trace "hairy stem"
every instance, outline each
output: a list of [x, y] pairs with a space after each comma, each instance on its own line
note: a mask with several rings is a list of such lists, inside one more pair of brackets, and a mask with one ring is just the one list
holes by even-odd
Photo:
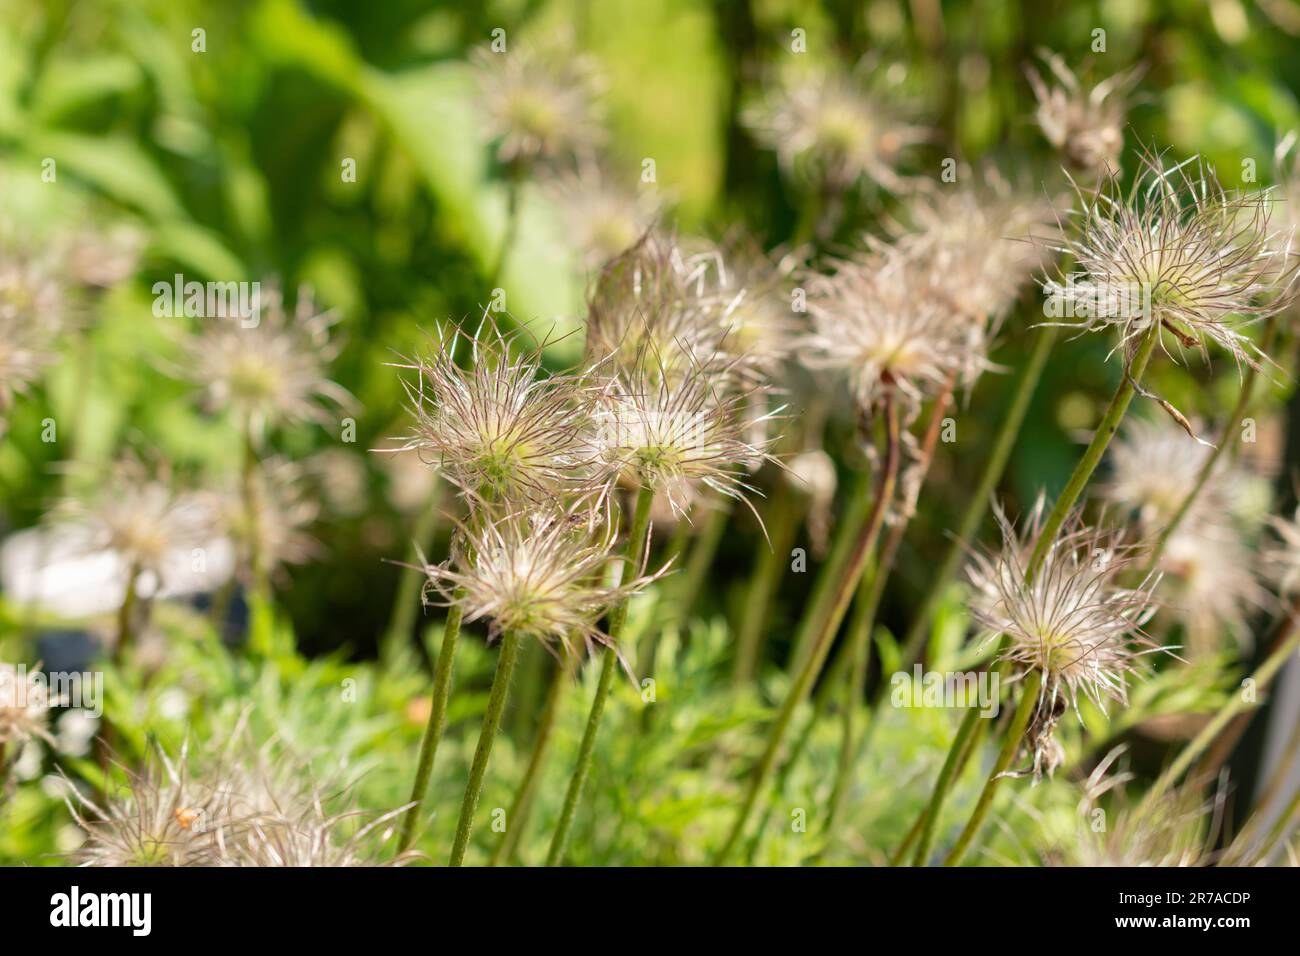
[[557, 662], [553, 670], [552, 677], [543, 706], [530, 757], [516, 794], [507, 814], [507, 829], [492, 856], [489, 866], [508, 862], [514, 853], [531, 813], [542, 766], [549, 748], [564, 691], [570, 678], [569, 670], [563, 662]]
[[[842, 734], [835, 778], [828, 804], [823, 832], [832, 836], [845, 797], [857, 754], [856, 716], [864, 698], [871, 654], [871, 637], [880, 603], [909, 522], [906, 518], [899, 518], [891, 528], [873, 572], [863, 577], [849, 631], [849, 641], [846, 656], [849, 670], [842, 720]], [[956, 373], [949, 376], [944, 388], [936, 398], [921, 444], [915, 467], [918, 492], [927, 475], [935, 453], [943, 422], [956, 385]], [[908, 501], [905, 506], [908, 514], [916, 502]]]
[[446, 709], [451, 687], [455, 653], [463, 614], [459, 603], [453, 603], [448, 612], [435, 668], [430, 713], [419, 751], [416, 774], [398, 845], [399, 853], [409, 849], [414, 840], [422, 806], [426, 795], [435, 758], [445, 723]]
[[[587, 777], [590, 771], [595, 743], [604, 710], [618, 667], [617, 645], [627, 618], [628, 608], [626, 600], [612, 609], [609, 616], [609, 644], [604, 651], [601, 672], [559, 819], [553, 834], [546, 861], [547, 866], [556, 866], [562, 861], [571, 828]], [[654, 492], [644, 484], [638, 491], [633, 519], [626, 547], [626, 564], [632, 572], [643, 563]]]
[[458, 822], [449, 863], [450, 867], [462, 865], [473, 827], [473, 821], [491, 752], [504, 710], [509, 691], [510, 678], [518, 655], [520, 639], [514, 632], [503, 635], [496, 669], [474, 756]]
[[931, 577], [929, 586], [914, 615], [902, 643], [901, 666], [905, 671], [920, 655], [930, 621], [946, 587], [955, 574], [988, 509], [990, 498], [1002, 477], [1041, 376], [1058, 334], [1055, 327], [1045, 327], [1039, 333], [1032, 352], [1020, 376], [1010, 403], [1003, 416], [1001, 426], [994, 439], [991, 451], [942, 560]]
[[769, 609], [798, 526], [801, 509], [795, 493], [782, 479], [772, 498], [768, 521], [769, 547], [761, 548], [742, 609], [736, 640], [737, 649], [733, 667], [733, 685], [740, 686], [752, 679], [758, 672], [763, 649], [763, 640]]
[[1154, 322], [1143, 336], [1092, 438], [1047, 517], [1033, 552], [1027, 564], [1027, 582], [1032, 582], [1055, 539], [1059, 529], [1075, 505], [1117, 431], [1143, 376], [1152, 353], [1159, 339], [1160, 326]]
[[987, 817], [1002, 777], [1014, 759], [1031, 716], [1039, 704], [1039, 692], [1041, 685], [1041, 673], [1037, 670], [1031, 670], [1024, 677], [1021, 699], [1013, 715], [996, 762], [988, 777], [972, 814], [952, 849], [944, 861], [944, 866], [955, 866], [959, 864]]
[[743, 836], [747, 823], [776, 763], [795, 711], [805, 699], [822, 668], [835, 636], [876, 544], [889, 503], [893, 496], [899, 464], [899, 418], [895, 395], [891, 387], [884, 393], [884, 414], [886, 425], [886, 456], [880, 474], [876, 497], [867, 521], [861, 528], [848, 561], [833, 589], [829, 613], [819, 627], [808, 658], [797, 673], [770, 731], [764, 751], [752, 773], [741, 805], [726, 840], [713, 859], [713, 865], [724, 865]]

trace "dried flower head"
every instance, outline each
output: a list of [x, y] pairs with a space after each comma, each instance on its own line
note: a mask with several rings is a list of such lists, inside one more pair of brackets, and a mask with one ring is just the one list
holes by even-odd
[[50, 700], [48, 685], [38, 667], [29, 670], [24, 666], [0, 662], [0, 770], [6, 756], [4, 752], [11, 744], [18, 748], [34, 738], [52, 741], [47, 729], [50, 706], [59, 702]]
[[1020, 535], [1000, 507], [994, 510], [1003, 543], [998, 553], [977, 553], [967, 574], [975, 592], [970, 611], [989, 642], [1005, 634], [1006, 646], [1001, 658], [1011, 662], [1020, 675], [1036, 670], [1041, 676], [1039, 700], [1028, 736], [1035, 775], [1053, 768], [1056, 748], [1051, 731], [1068, 704], [1077, 708], [1080, 692], [1104, 708], [1105, 698], [1127, 703], [1127, 678], [1136, 672], [1142, 657], [1160, 649], [1141, 630], [1154, 612], [1151, 593], [1158, 579], [1150, 576], [1134, 589], [1119, 583], [1135, 564], [1137, 555], [1116, 533], [1085, 526], [1076, 513], [1069, 519], [1048, 548], [1038, 572], [1028, 581], [1028, 559], [1041, 536], [1045, 501], [1041, 496]]
[[592, 507], [589, 497], [562, 509], [556, 507], [494, 516], [482, 512], [476, 521], [460, 527], [449, 563], [426, 566], [425, 599], [436, 593], [447, 603], [462, 606], [465, 622], [486, 621], [493, 637], [508, 633], [535, 638], [554, 651], [574, 655], [595, 643], [611, 643], [597, 625], [606, 612], [643, 588], [650, 580], [635, 569], [618, 584], [609, 584], [604, 577], [615, 539], [613, 524]]
[[1268, 520], [1276, 536], [1264, 549], [1262, 556], [1262, 571], [1283, 597], [1291, 597], [1300, 592], [1300, 506], [1296, 510], [1292, 517], [1272, 516]]
[[226, 865], [245, 867], [356, 867], [403, 866], [415, 856], [408, 851], [390, 859], [381, 859], [370, 846], [371, 842], [384, 843], [391, 837], [390, 826], [404, 811], [398, 810], [376, 815], [354, 810], [332, 813], [325, 811], [319, 794], [310, 794], [298, 811], [259, 815], [248, 819], [227, 851]]
[[126, 769], [126, 790], [94, 803], [69, 782], [68, 804], [74, 818], [88, 837], [73, 857], [79, 865], [102, 867], [174, 867], [213, 866], [222, 863], [222, 832], [234, 821], [230, 790], [196, 778], [191, 769], [188, 743], [174, 761], [160, 748], [151, 753], [140, 773]]
[[831, 276], [813, 275], [808, 278], [808, 308], [814, 325], [806, 340], [806, 361], [809, 366], [847, 372], [858, 402], [863, 409], [871, 409], [886, 388], [896, 389], [915, 406], [973, 368], [984, 368], [982, 335], [962, 327], [934, 297], [924, 293], [931, 285], [924, 265], [895, 247], [883, 246], [871, 254], [837, 262]]
[[273, 457], [265, 460], [223, 491], [218, 502], [219, 522], [237, 546], [243, 573], [254, 578], [262, 572], [272, 576], [282, 573], [283, 565], [303, 563], [320, 552], [320, 544], [306, 530], [318, 519], [320, 511], [320, 500], [312, 493], [309, 480], [302, 464], [279, 457]]
[[[1212, 865], [1215, 857], [1214, 836], [1218, 832], [1223, 793], [1221, 789], [1208, 803], [1199, 787], [1188, 785], [1177, 788], [1165, 798], [1147, 806], [1129, 803], [1125, 792], [1126, 784], [1134, 778], [1129, 772], [1112, 773], [1111, 768], [1125, 749], [1120, 747], [1106, 754], [1083, 784], [1083, 795], [1079, 803], [1077, 839], [1052, 856], [1051, 862], [1075, 866], [1182, 867]], [[1097, 828], [1095, 824], [1099, 812], [1105, 813], [1107, 826]], [[1112, 792], [1115, 798], [1108, 808], [1102, 809], [1103, 797]]]
[[1259, 582], [1249, 542], [1241, 529], [1222, 516], [1206, 510], [1198, 510], [1185, 518], [1168, 540], [1161, 555], [1160, 568], [1164, 574], [1160, 587], [1161, 600], [1184, 626], [1186, 647], [1189, 658], [1203, 657], [1221, 649], [1225, 632], [1242, 646], [1250, 646], [1251, 636], [1248, 621], [1249, 613], [1271, 605], [1271, 597]]
[[762, 101], [742, 113], [742, 119], [761, 144], [776, 151], [781, 166], [793, 177], [824, 184], [831, 191], [842, 191], [862, 179], [894, 192], [904, 185], [896, 170], [903, 151], [926, 138], [926, 132], [899, 119], [897, 108], [871, 89], [872, 64], [864, 63], [852, 72], [834, 69], [817, 72], [789, 71], [765, 91]]
[[[0, 415], [4, 416], [16, 396], [24, 394], [40, 375], [43, 368], [55, 359], [54, 342], [63, 327], [65, 312], [63, 291], [58, 282], [37, 263], [14, 256], [0, 256]], [[4, 419], [0, 418], [0, 430]]]
[[459, 331], [433, 357], [398, 366], [418, 371], [418, 381], [406, 385], [415, 428], [396, 452], [415, 451], [423, 462], [436, 467], [467, 496], [475, 500], [543, 501], [592, 486], [591, 453], [583, 434], [587, 420], [589, 395], [573, 377], [542, 374], [540, 348], [513, 355], [511, 342], [495, 333], [488, 334], [486, 344], [475, 341], [469, 370], [458, 365], [455, 354]]
[[500, 53], [479, 49], [473, 59], [488, 140], [496, 142], [496, 158], [503, 164], [551, 162], [572, 157], [589, 157], [604, 138], [596, 101], [600, 86], [591, 60], [569, 48], [567, 43], [544, 49], [516, 46]]
[[91, 531], [86, 545], [93, 550], [106, 550], [114, 553], [133, 576], [150, 575], [161, 583], [177, 568], [190, 566], [193, 549], [207, 546], [216, 526], [215, 501], [202, 493], [178, 490], [165, 462], [151, 465], [136, 457], [126, 457], [113, 465], [106, 478], [98, 484], [89, 497], [69, 499], [59, 510], [68, 519], [85, 523]]
[[1039, 53], [1059, 85], [1048, 87], [1032, 66], [1025, 68], [1038, 104], [1036, 118], [1047, 140], [1061, 153], [1068, 164], [1077, 171], [1101, 175], [1116, 175], [1119, 171], [1119, 161], [1123, 146], [1123, 127], [1126, 108], [1125, 97], [1142, 74], [1141, 68], [1117, 74], [1087, 89], [1058, 55], [1046, 50]]
[[131, 276], [136, 270], [144, 240], [144, 235], [133, 227], [120, 225], [107, 228], [83, 228], [74, 232], [64, 240], [62, 258], [69, 275], [74, 281], [97, 288], [110, 288]]
[[[390, 834], [374, 832], [395, 818], [400, 811], [379, 815], [362, 825], [358, 811], [333, 812], [326, 808], [348, 792], [329, 796], [312, 778], [311, 769], [291, 754], [269, 744], [256, 749], [250, 744], [242, 717], [220, 750], [193, 755], [187, 742], [174, 761], [161, 747], [151, 752], [141, 773], [126, 770], [126, 791], [95, 804], [70, 784], [69, 807], [88, 838], [74, 858], [84, 866], [342, 866], [383, 865], [370, 853], [371, 843], [382, 843]], [[405, 853], [386, 865], [399, 865], [410, 858]]]
[[796, 318], [791, 291], [792, 277], [799, 263], [792, 254], [773, 259], [753, 244], [742, 240], [731, 240], [726, 247], [715, 252], [716, 298], [716, 321], [722, 330], [717, 348], [734, 359], [738, 373], [756, 384], [779, 382], [782, 368], [794, 352], [803, 327]]
[[638, 243], [660, 218], [664, 203], [657, 189], [626, 189], [615, 183], [594, 164], [585, 163], [575, 172], [563, 174], [548, 184], [548, 191], [558, 207], [565, 226], [565, 233], [586, 269], [596, 270]]
[[[1109, 448], [1111, 474], [1101, 491], [1107, 499], [1135, 512], [1144, 526], [1159, 529], [1170, 521], [1193, 489], [1211, 450], [1191, 437], [1183, 430], [1165, 421], [1129, 417], [1119, 438]], [[1196, 500], [1216, 507], [1226, 505], [1228, 490], [1225, 483], [1214, 479], [1225, 474], [1226, 459], [1221, 458], [1222, 466], [1218, 466]]]
[[1270, 268], [1279, 237], [1270, 226], [1270, 206], [1265, 193], [1230, 193], [1221, 186], [1213, 172], [1194, 158], [1167, 169], [1157, 156], [1146, 156], [1129, 190], [1123, 191], [1116, 176], [1109, 176], [1095, 194], [1076, 191], [1079, 207], [1071, 213], [1076, 225], [1059, 250], [1073, 258], [1075, 270], [1045, 284], [1050, 315], [1063, 316], [1085, 332], [1115, 328], [1124, 344], [1132, 343], [1156, 323], [1162, 336], [1167, 331], [1181, 346], [1205, 352], [1209, 343], [1216, 344], [1242, 363], [1258, 366], [1262, 355], [1243, 330], [1251, 324], [1286, 307], [1287, 296], [1279, 293], [1276, 273]]
[[720, 292], [721, 260], [714, 248], [693, 253], [685, 251], [675, 237], [649, 232], [635, 245], [605, 265], [589, 296], [585, 353], [588, 364], [605, 366], [615, 374], [681, 376], [700, 366], [711, 367], [725, 361], [723, 342], [728, 329], [724, 319], [725, 307], [741, 293], [734, 285], [726, 292]]
[[959, 185], [937, 186], [918, 192], [909, 206], [908, 226], [893, 230], [896, 243], [908, 256], [931, 265], [925, 274], [932, 280], [929, 294], [937, 298], [955, 318], [966, 319], [992, 334], [1024, 288], [1047, 262], [1047, 240], [1060, 231], [1049, 200], [1015, 188], [989, 166], [978, 180], [969, 171], [959, 178]]
[[638, 370], [610, 377], [600, 388], [593, 412], [593, 444], [608, 473], [663, 494], [672, 508], [684, 513], [694, 485], [702, 485], [724, 496], [746, 502], [754, 489], [746, 482], [745, 475], [773, 457], [768, 452], [774, 440], [763, 426], [780, 415], [781, 408], [753, 416], [751, 397], [753, 390], [737, 385], [735, 374], [726, 369], [716, 372], [697, 367], [672, 377], [661, 367], [656, 374]]
[[330, 328], [338, 319], [330, 312], [317, 312], [310, 290], [301, 287], [292, 315], [286, 308], [278, 288], [261, 294], [260, 311], [250, 317], [231, 314], [205, 319], [204, 327], [186, 341], [186, 362], [180, 373], [202, 389], [205, 404], [211, 409], [231, 409], [257, 433], [269, 426], [302, 422], [329, 423], [334, 417], [329, 407], [346, 408], [352, 400], [348, 392], [329, 378], [327, 367], [339, 351], [339, 342], [330, 340]]

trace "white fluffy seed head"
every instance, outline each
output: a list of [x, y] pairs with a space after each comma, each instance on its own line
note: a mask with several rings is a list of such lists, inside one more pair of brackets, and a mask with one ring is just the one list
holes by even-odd
[[1071, 271], [1043, 283], [1052, 310], [1066, 317], [1059, 323], [1085, 331], [1116, 330], [1122, 343], [1132, 343], [1156, 323], [1167, 347], [1166, 332], [1178, 346], [1205, 353], [1211, 344], [1231, 354], [1238, 363], [1257, 367], [1267, 360], [1245, 332], [1250, 325], [1287, 307], [1295, 272], [1279, 276], [1274, 253], [1284, 238], [1270, 223], [1271, 206], [1266, 192], [1240, 193], [1224, 190], [1212, 171], [1195, 158], [1167, 167], [1160, 157], [1148, 155], [1127, 191], [1115, 176], [1108, 176], [1095, 192], [1080, 190], [1061, 249], [1073, 264]]
[[606, 515], [592, 509], [593, 499], [584, 499], [568, 507], [495, 514], [483, 509], [458, 530], [451, 558], [446, 564], [426, 566], [425, 598], [460, 606], [466, 622], [484, 621], [494, 637], [507, 633], [534, 638], [552, 649], [573, 656], [595, 644], [611, 643], [598, 624], [607, 612], [643, 588], [651, 579], [641, 575], [639, 569], [625, 570], [617, 584], [605, 580], [614, 542], [613, 524]]
[[576, 157], [590, 157], [604, 138], [597, 101], [601, 85], [591, 60], [571, 49], [567, 42], [557, 42], [544, 46], [511, 45], [505, 52], [478, 50], [473, 60], [487, 138], [496, 143], [496, 158], [503, 164], [552, 163]]
[[426, 464], [436, 467], [470, 499], [515, 502], [540, 502], [591, 488], [596, 478], [584, 433], [592, 397], [577, 378], [543, 374], [540, 348], [514, 354], [510, 341], [490, 332], [485, 343], [474, 343], [471, 369], [462, 368], [455, 356], [456, 332], [434, 355], [399, 366], [417, 371], [417, 380], [405, 383], [415, 427], [395, 452], [415, 452]]
[[984, 331], [956, 320], [934, 296], [927, 294], [932, 285], [926, 265], [896, 247], [884, 246], [865, 256], [837, 262], [833, 274], [810, 276], [808, 306], [813, 328], [805, 340], [805, 360], [809, 367], [831, 369], [848, 374], [860, 407], [870, 409], [887, 388], [896, 389], [915, 405], [941, 391], [948, 384], [983, 367]]
[[829, 69], [814, 72], [790, 70], [769, 86], [760, 102], [742, 112], [742, 120], [761, 144], [776, 151], [781, 166], [791, 177], [822, 184], [831, 191], [841, 191], [861, 180], [895, 192], [904, 185], [896, 170], [906, 148], [926, 139], [925, 131], [900, 119], [899, 110], [876, 91], [872, 66], [865, 63], [852, 71]]
[[1058, 85], [1049, 86], [1031, 65], [1026, 71], [1037, 102], [1036, 118], [1045, 137], [1060, 153], [1068, 166], [1078, 172], [1090, 175], [1113, 175], [1119, 173], [1126, 105], [1125, 97], [1140, 76], [1142, 70], [1133, 70], [1111, 76], [1091, 87], [1085, 87], [1059, 56], [1049, 51], [1040, 51], [1040, 55]]
[[48, 683], [39, 672], [39, 668], [26, 669], [7, 662], [0, 662], [0, 747], [21, 747], [33, 738], [50, 739], [47, 729], [50, 706], [59, 702], [50, 700]]
[[352, 399], [348, 392], [328, 377], [328, 365], [338, 353], [340, 343], [331, 340], [330, 330], [338, 318], [330, 312], [318, 312], [309, 289], [300, 289], [293, 313], [286, 308], [278, 288], [262, 293], [258, 320], [232, 314], [206, 318], [201, 329], [185, 342], [186, 361], [179, 372], [200, 388], [204, 403], [210, 409], [229, 409], [259, 433], [267, 427], [304, 422], [323, 424], [335, 421], [337, 409], [350, 407]]
[[1003, 541], [999, 552], [976, 554], [967, 574], [974, 591], [970, 610], [989, 641], [1004, 635], [1009, 643], [1003, 655], [1021, 673], [1037, 670], [1042, 678], [1039, 719], [1057, 712], [1061, 701], [1076, 705], [1081, 693], [1103, 707], [1106, 699], [1127, 703], [1127, 679], [1139, 670], [1141, 658], [1159, 649], [1142, 630], [1155, 611], [1151, 593], [1158, 580], [1152, 576], [1133, 589], [1120, 584], [1141, 555], [1116, 533], [1084, 525], [1076, 514], [1069, 519], [1050, 545], [1036, 574], [1027, 582], [1028, 561], [1042, 532], [1044, 501], [1041, 497], [1019, 534], [1000, 507], [994, 510]]

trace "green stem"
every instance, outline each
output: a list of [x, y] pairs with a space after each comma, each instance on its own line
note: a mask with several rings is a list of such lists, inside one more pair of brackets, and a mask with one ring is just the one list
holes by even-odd
[[944, 866], [955, 866], [959, 864], [987, 816], [1003, 775], [1015, 757], [1031, 717], [1040, 702], [1041, 673], [1037, 670], [1031, 670], [1025, 675], [1020, 701], [1010, 723], [996, 762], [988, 777], [972, 814], [956, 843], [944, 861]]
[[1279, 816], [1270, 831], [1261, 845], [1261, 854], [1260, 863], [1265, 863], [1277, 846], [1285, 842], [1284, 839], [1292, 828], [1292, 822], [1300, 808], [1300, 790], [1297, 790]]
[[[1236, 434], [1252, 400], [1259, 370], [1256, 366], [1250, 366], [1246, 373], [1237, 400], [1216, 446], [1211, 449], [1198, 473], [1193, 485], [1161, 532], [1149, 555], [1147, 567], [1148, 574], [1156, 568], [1168, 542], [1177, 528], [1185, 518], [1207, 483], [1228, 444], [1237, 440]], [[1266, 354], [1270, 351], [1276, 336], [1277, 326], [1277, 316], [1270, 316], [1266, 325], [1260, 349]]]
[[980, 477], [969, 499], [945, 554], [938, 567], [903, 639], [900, 665], [905, 671], [919, 658], [929, 624], [942, 596], [944, 589], [956, 573], [987, 511], [990, 498], [1002, 477], [1041, 376], [1058, 335], [1056, 327], [1045, 327], [1039, 333], [1032, 352], [1022, 372]]
[[[1188, 768], [1214, 741], [1222, 730], [1238, 715], [1254, 705], [1247, 701], [1242, 693], [1235, 693], [1221, 708], [1211, 720], [1181, 752], [1173, 762], [1157, 779], [1145, 794], [1136, 811], [1137, 818], [1142, 819], [1177, 781]], [[1300, 643], [1300, 631], [1295, 628], [1295, 612], [1292, 608], [1288, 622], [1291, 635], [1281, 641], [1251, 676], [1255, 691], [1259, 692], [1266, 688]]]
[[677, 618], [684, 622], [689, 620], [706, 581], [731, 515], [731, 498], [714, 502], [708, 511], [705, 525], [689, 551], [682, 577], [678, 580]]
[[[569, 835], [591, 765], [598, 730], [618, 666], [618, 652], [617, 647], [628, 613], [627, 601], [623, 601], [612, 609], [609, 616], [609, 644], [604, 651], [601, 671], [573, 772], [570, 779], [560, 817], [553, 835], [546, 861], [547, 867], [559, 865], [566, 849]], [[633, 572], [642, 564], [654, 492], [644, 484], [638, 491], [633, 519], [626, 547], [627, 564]]]
[[768, 523], [770, 542], [768, 547], [760, 549], [750, 585], [742, 609], [736, 637], [736, 654], [733, 667], [733, 685], [740, 686], [752, 679], [758, 672], [768, 612], [797, 529], [800, 509], [793, 490], [782, 480], [773, 495]]
[[517, 236], [518, 227], [520, 194], [523, 171], [518, 163], [512, 163], [509, 169], [506, 184], [506, 219], [505, 228], [488, 279], [489, 289], [495, 289], [500, 282]]
[[497, 665], [466, 787], [449, 862], [450, 867], [462, 865], [473, 827], [473, 820], [494, 741], [508, 696], [510, 679], [518, 654], [520, 639], [517, 634], [508, 633], [503, 636]]
[[132, 564], [128, 569], [128, 578], [125, 589], [123, 600], [118, 612], [116, 638], [112, 656], [115, 663], [122, 663], [133, 638], [136, 612], [138, 601], [138, 579], [141, 572], [138, 565]]
[[790, 658], [789, 670], [798, 671], [806, 663], [812, 644], [828, 612], [832, 585], [842, 576], [857, 534], [867, 520], [868, 510], [872, 502], [870, 475], [864, 471], [857, 474], [845, 505], [845, 512], [839, 521], [829, 554], [819, 569], [812, 593], [799, 624]]
[[[856, 761], [858, 745], [856, 718], [865, 696], [871, 653], [871, 637], [880, 603], [909, 523], [907, 519], [900, 519], [891, 527], [873, 571], [863, 577], [849, 630], [847, 661], [849, 669], [842, 718], [842, 734], [835, 778], [828, 804], [824, 832], [829, 836], [833, 835]], [[928, 475], [944, 420], [956, 383], [954, 372], [934, 402], [916, 462], [919, 489]], [[908, 502], [909, 513], [915, 502]]]
[[1149, 330], [1144, 334], [1128, 367], [1125, 371], [1108, 407], [1092, 438], [1055, 503], [1045, 522], [1027, 566], [1027, 583], [1032, 582], [1055, 539], [1058, 531], [1075, 505], [1117, 431], [1143, 376], [1152, 353], [1159, 339], [1160, 325], [1154, 321]]
[[400, 853], [406, 851], [413, 843], [422, 805], [426, 795], [433, 766], [445, 723], [446, 709], [451, 687], [455, 653], [463, 614], [460, 603], [453, 603], [448, 611], [435, 669], [430, 713], [419, 751], [416, 775], [410, 799], [411, 807], [406, 811], [398, 847]]
[[973, 739], [980, 716], [980, 711], [975, 706], [967, 709], [953, 742], [949, 749], [927, 806], [917, 821], [922, 824], [912, 862], [912, 866], [923, 866], [928, 858], [944, 801], [959, 772], [958, 768]]
[[430, 546], [436, 530], [440, 492], [439, 476], [435, 473], [428, 501], [417, 517], [407, 563], [402, 569], [387, 631], [382, 640], [380, 650], [381, 661], [392, 662], [398, 660], [397, 652], [409, 642], [420, 604], [419, 595], [426, 576], [420, 564], [422, 548]]
[[254, 443], [253, 423], [250, 418], [245, 420], [243, 434], [242, 489], [247, 526], [245, 530], [248, 545], [249, 583], [251, 594], [258, 597], [269, 597], [269, 587], [261, 536], [261, 510], [257, 480], [259, 461]]
[[764, 751], [752, 773], [740, 808], [724, 843], [714, 856], [713, 865], [723, 866], [743, 836], [747, 823], [775, 765], [796, 709], [802, 704], [821, 670], [846, 611], [876, 544], [896, 482], [899, 460], [899, 423], [896, 398], [891, 388], [884, 393], [884, 413], [886, 424], [886, 454], [874, 503], [867, 521], [861, 528], [845, 569], [833, 588], [829, 614], [819, 628], [808, 658], [796, 675], [771, 728]]
[[529, 761], [506, 818], [507, 828], [488, 865], [495, 866], [509, 861], [514, 853], [531, 813], [542, 766], [548, 751], [564, 691], [570, 678], [569, 670], [562, 661], [557, 663], [553, 670], [552, 677], [543, 706]]

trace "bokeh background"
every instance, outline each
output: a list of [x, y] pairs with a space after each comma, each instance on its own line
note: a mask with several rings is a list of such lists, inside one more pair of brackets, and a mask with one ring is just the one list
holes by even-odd
[[[151, 285], [182, 272], [188, 280], [277, 280], [290, 293], [304, 285], [337, 316], [342, 348], [331, 375], [356, 397], [356, 442], [342, 442], [339, 428], [311, 426], [277, 432], [275, 449], [312, 466], [322, 512], [311, 528], [320, 550], [278, 586], [274, 634], [293, 634], [257, 669], [214, 674], [211, 649], [191, 622], [161, 617], [174, 650], [163, 687], [122, 724], [174, 741], [197, 719], [215, 727], [250, 700], [265, 728], [370, 754], [367, 800], [400, 804], [403, 772], [382, 770], [415, 745], [428, 663], [418, 641], [436, 639], [437, 614], [426, 616], [400, 681], [370, 669], [390, 620], [416, 511], [428, 501], [377, 449], [408, 428], [395, 356], [424, 348], [438, 323], [476, 323], [492, 296], [489, 278], [506, 227], [509, 188], [487, 136], [470, 61], [500, 27], [512, 43], [542, 43], [563, 35], [590, 57], [604, 80], [603, 177], [663, 208], [664, 221], [684, 236], [743, 237], [769, 251], [792, 241], [806, 197], [740, 121], [765, 81], [789, 59], [792, 30], [806, 31], [808, 58], [850, 67], [865, 55], [930, 136], [899, 163], [904, 175], [934, 178], [945, 158], [996, 165], [1007, 178], [1031, 187], [1055, 176], [1058, 161], [1036, 126], [1025, 68], [1046, 47], [1091, 80], [1145, 64], [1129, 113], [1125, 141], [1203, 156], [1235, 187], [1249, 158], [1267, 183], [1277, 140], [1300, 124], [1300, 5], [1292, 0], [1113, 0], [1109, 2], [882, 0], [567, 0], [469, 3], [132, 0], [0, 0], [0, 244], [29, 252], [107, 236], [134, 266], [104, 286], [69, 280], [65, 305], [76, 321], [38, 389], [14, 407], [0, 453], [0, 535], [36, 527], [61, 497], [78, 494], [78, 476], [133, 446], [158, 450], [183, 474], [222, 474], [237, 467], [241, 437], [228, 419], [206, 413], [174, 371], [186, 320], [153, 317]], [[599, 839], [575, 840], [582, 862], [615, 862], [630, 851], [659, 862], [691, 861], [680, 842], [722, 805], [703, 777], [672, 780], [705, 759], [691, 755], [764, 713], [761, 702], [708, 700], [709, 671], [762, 538], [757, 526], [738, 512], [702, 602], [710, 624], [677, 686], [701, 701], [679, 715], [674, 753], [621, 753], [615, 727], [604, 758], [625, 769], [645, 760], [662, 778], [646, 792], [597, 793]], [[520, 188], [518, 234], [499, 281], [508, 305], [501, 319], [553, 337], [546, 361], [560, 369], [578, 357], [583, 299], [596, 268], [575, 227], [571, 198], [532, 178]], [[1062, 342], [1038, 391], [1000, 494], [1015, 508], [1061, 485], [1120, 373], [1099, 336]], [[880, 618], [887, 629], [903, 626], [978, 468], [1003, 406], [1015, 376], [988, 374], [958, 408], [959, 443], [941, 450]], [[48, 662], [97, 625], [0, 597], [0, 647]], [[1187, 413], [1211, 421], [1234, 401], [1239, 377], [1228, 359], [1211, 368], [1162, 366], [1154, 387]], [[0, 836], [0, 856], [36, 861], [66, 838], [57, 800], [23, 797], [21, 825]], [[825, 251], [851, 248], [900, 209], [897, 196], [857, 189]], [[1283, 415], [1262, 421], [1259, 456], [1271, 462], [1280, 496], [1292, 494], [1295, 455]], [[780, 660], [808, 583], [786, 575], [773, 615], [768, 653]], [[916, 755], [948, 732], [938, 718], [885, 750], [923, 780], [937, 757]], [[1022, 363], [1040, 299], [1029, 293], [993, 357], [1010, 370]], [[364, 706], [345, 712], [321, 702], [320, 688], [359, 678]], [[909, 811], [864, 801], [854, 812], [888, 833]], [[452, 727], [473, 728], [482, 697], [453, 700]], [[617, 815], [651, 821], [648, 846], [641, 838], [608, 822]], [[852, 433], [847, 408], [833, 408], [830, 435]], [[56, 443], [41, 440], [47, 417], [60, 424]], [[801, 849], [773, 848], [773, 861], [798, 860]], [[504, 746], [504, 776], [522, 759]], [[56, 160], [57, 180], [42, 181], [47, 158]], [[1289, 384], [1270, 385], [1278, 402], [1289, 400]], [[655, 182], [642, 182], [645, 159], [654, 160]], [[193, 30], [204, 30], [205, 51], [193, 52]], [[1105, 30], [1105, 52], [1094, 52], [1095, 29]], [[814, 388], [793, 395], [796, 416]], [[1213, 702], [1215, 686], [1189, 687]]]

